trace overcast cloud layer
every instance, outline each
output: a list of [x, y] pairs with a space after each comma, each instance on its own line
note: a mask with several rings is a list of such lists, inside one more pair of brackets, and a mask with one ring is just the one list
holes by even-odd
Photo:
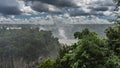
[[112, 12], [114, 8], [114, 4], [112, 0], [51, 0], [53, 1], [49, 0], [0, 0], [0, 13], [4, 15], [9, 15], [24, 14], [32, 14], [40, 12], [40, 13], [43, 12], [51, 14], [51, 13], [54, 14], [66, 14], [66, 13], [71, 16], [92, 16], [90, 15], [97, 16], [103, 16], [110, 15]]

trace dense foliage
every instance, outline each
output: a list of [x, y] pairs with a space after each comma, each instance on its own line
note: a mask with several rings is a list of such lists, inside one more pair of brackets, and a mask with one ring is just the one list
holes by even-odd
[[47, 59], [43, 61], [37, 68], [53, 68], [54, 61], [50, 60], [51, 59]]
[[[1, 28], [0, 31], [0, 59], [4, 61], [7, 61], [2, 58], [8, 58], [12, 59], [10, 58], [22, 59], [28, 63], [33, 61], [38, 60], [39, 57], [43, 57], [42, 58], [46, 57], [51, 56], [53, 57], [57, 55], [57, 50], [60, 44], [59, 45], [58, 39], [54, 37], [50, 31], [39, 31], [39, 29], [38, 28], [34, 28], [30, 29], [31, 28], [15, 29], [11, 29]], [[2, 62], [2, 61], [0, 62], [1, 64]]]
[[96, 33], [92, 32], [91, 32], [87, 29], [86, 29], [81, 32], [77, 32], [74, 34], [75, 38], [79, 39], [79, 41], [71, 46], [63, 46], [60, 50], [58, 58], [56, 59], [54, 64], [53, 65], [54, 67], [52, 68], [120, 68], [120, 31], [119, 27], [111, 27], [107, 29], [106, 30], [106, 38], [104, 39], [100, 38]]

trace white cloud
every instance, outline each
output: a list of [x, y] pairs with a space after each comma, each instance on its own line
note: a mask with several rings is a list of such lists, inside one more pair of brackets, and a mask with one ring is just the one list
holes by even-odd
[[19, 1], [20, 10], [21, 10], [24, 15], [35, 14], [39, 13], [38, 12], [33, 10], [30, 6], [26, 6], [24, 1]]
[[40, 24], [44, 25], [47, 24], [52, 25], [56, 23], [59, 25], [60, 24], [111, 24], [111, 22], [110, 22], [105, 19], [101, 19], [95, 16], [92, 16], [91, 18], [83, 16], [70, 17], [68, 14], [63, 14], [65, 15], [61, 15], [57, 16], [59, 15], [53, 16], [49, 15], [45, 17], [32, 17], [29, 19], [17, 19], [13, 16], [10, 18], [0, 17], [0, 23], [9, 24]]

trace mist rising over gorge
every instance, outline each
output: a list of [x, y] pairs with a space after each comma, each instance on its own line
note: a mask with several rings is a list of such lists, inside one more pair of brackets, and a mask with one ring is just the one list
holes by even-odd
[[[71, 43], [72, 40], [73, 42], [74, 37], [75, 36], [73, 36], [75, 32], [80, 32], [84, 29], [87, 28], [91, 31], [93, 32], [97, 32], [97, 34], [98, 34], [102, 37], [104, 36], [104, 32], [106, 28], [113, 25], [113, 23], [108, 21], [109, 20], [103, 19], [102, 19], [95, 17], [90, 18], [88, 17], [75, 17], [59, 16], [49, 16], [45, 17], [36, 17], [32, 18], [32, 17], [28, 19], [12, 18], [7, 18], [1, 17], [0, 22], [0, 24], [4, 24], [5, 26], [5, 24], [10, 25], [14, 27], [19, 26], [21, 24], [26, 25], [26, 24], [31, 27], [39, 27], [40, 30], [47, 30], [52, 32], [55, 37], [58, 37], [60, 42], [63, 43], [67, 43], [67, 44]], [[10, 27], [9, 25], [8, 27]], [[64, 41], [65, 40], [67, 41]]]

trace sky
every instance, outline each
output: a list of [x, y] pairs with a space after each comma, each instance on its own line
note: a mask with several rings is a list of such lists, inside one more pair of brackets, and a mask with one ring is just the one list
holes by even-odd
[[[29, 21], [36, 22], [37, 24], [36, 20], [39, 20], [40, 23], [45, 23], [47, 19], [48, 20], [50, 24], [51, 23], [54, 21], [50, 21], [54, 19], [55, 22], [59, 22], [60, 19], [62, 24], [62, 22], [69, 23], [83, 23], [81, 24], [86, 23], [84, 24], [93, 23], [101, 23], [103, 24], [110, 23], [105, 20], [101, 20], [104, 19], [110, 19], [114, 17], [111, 17], [115, 8], [115, 3], [111, 0], [0, 0], [0, 16], [3, 16], [3, 17], [0, 18], [0, 21], [9, 21], [15, 23], [15, 22], [18, 23], [22, 22], [25, 23], [32, 23]], [[7, 18], [5, 17], [12, 17], [12, 20], [11, 18], [7, 19], [9, 18], [5, 19]], [[40, 17], [45, 17], [44, 19]], [[21, 19], [23, 20], [17, 20], [19, 19], [18, 18]], [[94, 20], [89, 20], [91, 18]], [[23, 19], [26, 19], [24, 20]]]
[[55, 14], [67, 14], [71, 16], [92, 16], [90, 15], [97, 16], [105, 16], [110, 15], [113, 11], [115, 7], [114, 7], [115, 5], [112, 0], [0, 0], [0, 15], [27, 15], [38, 14], [42, 13]]

